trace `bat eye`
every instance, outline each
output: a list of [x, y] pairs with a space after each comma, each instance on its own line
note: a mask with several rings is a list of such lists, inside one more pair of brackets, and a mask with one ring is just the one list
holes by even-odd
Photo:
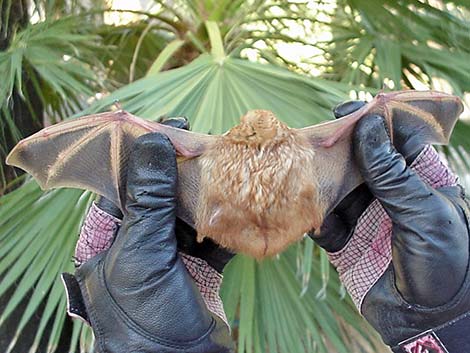
[[254, 131], [252, 131], [251, 134], [247, 135], [248, 138], [256, 136], [258, 134]]

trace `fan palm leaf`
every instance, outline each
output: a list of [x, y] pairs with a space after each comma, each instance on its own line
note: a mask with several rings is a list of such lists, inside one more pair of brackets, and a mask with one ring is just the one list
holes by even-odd
[[[89, 31], [77, 31], [71, 27], [55, 35], [41, 37], [36, 28], [46, 31], [55, 24], [38, 24], [44, 27], [29, 27], [18, 37], [24, 45], [13, 45], [0, 62], [7, 69], [9, 81], [0, 92], [7, 98], [12, 88], [24, 85], [24, 64], [40, 79], [37, 90], [43, 97], [44, 106], [58, 118], [81, 109], [84, 98], [92, 94], [104, 78], [108, 87], [132, 82], [92, 105], [83, 114], [106, 110], [117, 100], [130, 112], [151, 120], [163, 115], [188, 115], [194, 130], [221, 134], [238, 122], [238, 118], [249, 109], [270, 109], [290, 126], [301, 127], [331, 117], [330, 107], [347, 98], [352, 87], [367, 90], [381, 89], [384, 82], [390, 86], [430, 87], [439, 80], [447, 81], [456, 93], [468, 92], [468, 36], [466, 15], [469, 7], [465, 2], [442, 3], [442, 9], [423, 1], [390, 1], [342, 0], [325, 7], [328, 1], [301, 2], [293, 1], [155, 1], [157, 8], [143, 14], [139, 21], [118, 27], [103, 25]], [[277, 258], [259, 263], [238, 255], [227, 268], [222, 291], [227, 312], [241, 352], [386, 352], [345, 296], [335, 273], [331, 271], [324, 253], [307, 240], [294, 246]], [[24, 324], [33, 315], [42, 314], [30, 353], [38, 352], [40, 341], [46, 341], [50, 353], [56, 349], [64, 322], [65, 301], [57, 275], [62, 271], [72, 271], [71, 255], [83, 216], [92, 198], [89, 193], [69, 190], [58, 190], [42, 193], [35, 182], [28, 179], [22, 187], [0, 199], [0, 296], [13, 291], [8, 307], [0, 314], [0, 330], [26, 295], [33, 295], [19, 318], [15, 334], [8, 349], [13, 349], [24, 333]], [[291, 62], [279, 52], [279, 43], [318, 47], [326, 59], [309, 65], [323, 73], [324, 79], [310, 78], [287, 71], [283, 66], [295, 71], [304, 71], [306, 66]], [[90, 330], [78, 322], [74, 322], [70, 352], [76, 351], [76, 343], [80, 340], [82, 351], [90, 351], [92, 336]], [[448, 153], [464, 181], [469, 172], [463, 149]], [[453, 146], [468, 145], [468, 125], [459, 123], [452, 140]], [[324, 42], [303, 39], [316, 30], [332, 31], [332, 39]], [[247, 49], [256, 52], [257, 58], [272, 63], [268, 65], [245, 60]], [[46, 12], [57, 13], [56, 1], [49, 0]], [[293, 35], [289, 29], [294, 24], [304, 29], [301, 35]], [[44, 60], [34, 61], [29, 46]], [[106, 51], [95, 50], [101, 42], [107, 43]], [[93, 66], [97, 54], [104, 65]], [[50, 49], [53, 54], [51, 60], [43, 56]], [[6, 123], [14, 127], [14, 121], [6, 119]], [[5, 114], [11, 111], [6, 105]]]
[[461, 2], [462, 7], [456, 7], [455, 3], [418, 1], [390, 1], [340, 0], [329, 25], [332, 31], [332, 39], [322, 44], [329, 62], [328, 76], [340, 81], [372, 87], [382, 88], [384, 84], [395, 90], [401, 87], [417, 88], [434, 85], [437, 79], [445, 79], [459, 95], [469, 90], [469, 71], [470, 37], [467, 32], [470, 25], [468, 18], [470, 6]]
[[[309, 79], [280, 68], [246, 61], [241, 59], [204, 54], [190, 64], [181, 68], [150, 75], [118, 90], [95, 104], [89, 111], [107, 110], [117, 98], [126, 110], [148, 119], [156, 119], [162, 115], [188, 115], [194, 130], [216, 134], [224, 132], [238, 122], [238, 118], [249, 109], [269, 109], [291, 126], [299, 127], [316, 123], [330, 117], [330, 107], [346, 97], [347, 86], [321, 80]], [[223, 292], [233, 325], [238, 328], [239, 349], [256, 352], [281, 350], [288, 345], [292, 352], [304, 352], [308, 345], [318, 346], [318, 352], [329, 352], [328, 347], [333, 347], [339, 352], [351, 352], [341, 336], [344, 329], [338, 317], [357, 328], [358, 336], [367, 337], [368, 333], [362, 320], [348, 300], [340, 300], [338, 282], [326, 291], [328, 300], [315, 296], [323, 287], [318, 264], [313, 262], [311, 282], [296, 276], [297, 251], [295, 246], [280, 258], [260, 263], [241, 257], [235, 260], [225, 278], [225, 286], [238, 289]], [[15, 280], [21, 279], [9, 306], [0, 319], [0, 326], [28, 290], [35, 289], [31, 304], [20, 319], [20, 323], [26, 322], [29, 315], [35, 311], [38, 302], [48, 291], [48, 314], [62, 305], [58, 275], [61, 271], [70, 270], [73, 247], [84, 212], [90, 198], [89, 194], [66, 190], [55, 190], [42, 195], [35, 183], [30, 180], [21, 188], [1, 199], [3, 214], [0, 218], [0, 231], [4, 252], [0, 258], [0, 272], [7, 273], [0, 285], [0, 294], [8, 290]], [[240, 325], [235, 324], [235, 314], [240, 304]], [[285, 328], [291, 335], [274, 339]], [[22, 255], [26, 247], [31, 254], [26, 257]], [[17, 338], [21, 335], [22, 326], [18, 325]], [[372, 343], [367, 338], [365, 346], [371, 347]], [[273, 319], [278, 326], [267, 325]], [[315, 258], [309, 253], [307, 262]], [[276, 295], [269, 296], [274, 287]], [[42, 320], [48, 320], [48, 315], [43, 315]], [[50, 346], [52, 352], [56, 340]]]

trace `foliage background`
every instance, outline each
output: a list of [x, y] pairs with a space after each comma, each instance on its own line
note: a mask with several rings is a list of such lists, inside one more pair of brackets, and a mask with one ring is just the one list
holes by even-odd
[[[465, 98], [470, 89], [470, 48], [469, 5], [467, 1], [423, 0], [397, 1], [341, 0], [281, 1], [233, 0], [149, 0], [140, 8], [128, 0], [125, 11], [106, 1], [52, 0], [0, 0], [1, 19], [0, 30], [0, 122], [0, 208], [0, 346], [8, 352], [92, 351], [93, 338], [89, 329], [77, 321], [71, 322], [65, 315], [65, 298], [58, 276], [61, 271], [73, 271], [71, 258], [83, 216], [94, 196], [89, 193], [75, 190], [58, 190], [42, 193], [34, 181], [4, 165], [4, 157], [18, 140], [45, 126], [70, 116], [107, 110], [117, 98], [126, 109], [149, 120], [163, 115], [188, 115], [195, 131], [222, 133], [235, 124], [246, 110], [254, 108], [270, 109], [291, 126], [306, 126], [331, 117], [331, 106], [350, 97], [365, 99], [380, 89], [433, 88], [455, 93]], [[307, 239], [276, 258], [259, 263], [238, 255], [226, 269], [222, 294], [239, 352], [383, 352], [387, 350], [355, 310], [340, 284], [324, 253]], [[442, 150], [469, 188], [469, 125], [458, 123], [450, 148]]]

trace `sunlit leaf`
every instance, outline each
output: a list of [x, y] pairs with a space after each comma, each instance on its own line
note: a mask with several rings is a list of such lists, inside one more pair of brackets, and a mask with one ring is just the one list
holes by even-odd
[[[221, 62], [206, 54], [184, 67], [152, 75], [128, 85], [95, 104], [90, 110], [106, 110], [117, 98], [124, 108], [142, 117], [156, 119], [161, 115], [187, 115], [190, 119], [194, 130], [221, 134], [237, 123], [240, 116], [250, 109], [270, 109], [290, 126], [298, 127], [312, 124], [333, 117], [329, 108], [346, 97], [347, 86], [316, 79], [309, 79], [280, 68], [228, 57]], [[225, 285], [231, 287], [231, 282], [243, 280], [242, 291], [238, 296], [234, 291], [234, 298], [226, 294], [227, 310], [232, 316], [240, 314], [239, 339], [239, 351], [258, 351], [262, 346], [271, 351], [291, 347], [289, 352], [303, 352], [307, 343], [304, 337], [311, 337], [308, 342], [317, 342], [320, 352], [326, 352], [329, 343], [341, 352], [348, 352], [347, 347], [341, 340], [341, 328], [336, 319], [340, 316], [350, 324], [356, 325], [361, 319], [349, 302], [341, 300], [337, 289], [331, 291], [331, 300], [337, 304], [327, 308], [324, 302], [316, 299], [318, 292], [326, 290], [326, 278], [320, 276], [321, 268], [312, 265], [312, 276], [308, 284], [308, 293], [302, 296], [302, 280], [296, 276], [296, 249], [290, 249], [292, 255], [276, 260], [259, 263], [242, 257], [235, 261], [225, 280]], [[33, 182], [29, 183], [2, 199], [2, 211], [8, 217], [0, 217], [0, 234], [6, 234], [4, 247], [20, 238], [31, 251], [36, 251], [32, 257], [20, 258], [21, 247], [14, 245], [16, 252], [8, 252], [0, 261], [0, 271], [7, 271], [7, 275], [0, 285], [0, 290], [8, 288], [12, 283], [11, 279], [24, 278], [16, 290], [18, 299], [47, 272], [48, 281], [42, 284], [50, 286], [58, 280], [57, 275], [66, 268], [46, 267], [56, 255], [70, 260], [83, 212], [89, 200], [89, 196], [80, 196], [80, 192], [67, 190], [57, 190], [41, 196]], [[280, 326], [265, 325], [267, 317], [276, 320]], [[63, 321], [56, 321], [52, 335], [56, 335]], [[263, 298], [265, 291], [276, 293], [272, 298]], [[243, 279], [238, 279], [237, 272], [244, 273]], [[16, 264], [8, 272], [7, 269], [12, 263]], [[286, 329], [284, 322], [293, 324]], [[46, 254], [45, 259], [41, 260], [40, 254]], [[28, 190], [30, 197], [23, 197]], [[368, 331], [363, 330], [362, 335], [366, 336]], [[283, 330], [285, 335], [277, 337]], [[240, 304], [240, 313], [236, 309]]]
[[[41, 20], [20, 30], [8, 49], [0, 53], [0, 71], [4, 80], [0, 88], [1, 107], [0, 142], [6, 141], [7, 131], [15, 141], [24, 133], [16, 124], [13, 101], [20, 99], [25, 110], [42, 119], [46, 114], [52, 121], [78, 112], [101, 86], [119, 87], [133, 78], [143, 77], [154, 64], [151, 74], [120, 89], [98, 102], [81, 114], [107, 110], [117, 98], [126, 109], [142, 117], [154, 120], [161, 115], [187, 115], [194, 130], [216, 134], [226, 132], [248, 109], [270, 109], [290, 126], [297, 127], [313, 124], [332, 117], [330, 108], [347, 97], [348, 90], [359, 87], [367, 92], [384, 87], [435, 87], [445, 82], [457, 95], [470, 91], [470, 66], [469, 4], [465, 1], [387, 1], [353, 0], [300, 2], [279, 0], [261, 1], [154, 0], [161, 6], [151, 13], [139, 12], [137, 22], [116, 26], [102, 23], [103, 0], [95, 3], [87, 22], [82, 12], [90, 10], [83, 1], [34, 0], [31, 12]], [[359, 316], [322, 252], [307, 240], [293, 246], [278, 258], [260, 263], [242, 256], [236, 257], [227, 269], [223, 287], [225, 308], [239, 343], [239, 352], [349, 352], [386, 352], [372, 332]], [[39, 325], [31, 349], [35, 353], [41, 340], [46, 343], [50, 352], [56, 349], [64, 322], [64, 298], [58, 275], [62, 271], [73, 271], [71, 257], [82, 218], [92, 196], [81, 191], [59, 190], [43, 194], [33, 180], [28, 180], [22, 187], [0, 199], [0, 295], [14, 292], [0, 318], [0, 328], [25, 296], [31, 296], [18, 321], [17, 331], [10, 343], [11, 349], [22, 337], [24, 323], [39, 315]], [[461, 182], [469, 188], [469, 125], [458, 123], [452, 138], [452, 147], [445, 150], [451, 165], [461, 177]], [[78, 341], [83, 352], [92, 352], [93, 338], [90, 328], [75, 320], [71, 335], [70, 352], [76, 351]], [[297, 61], [287, 57], [280, 48], [315, 48], [320, 54]], [[278, 66], [305, 73], [320, 72], [325, 80], [296, 75]], [[257, 60], [271, 62], [267, 66], [243, 60], [247, 54], [250, 49]], [[0, 144], [0, 156], [6, 155], [8, 148]], [[154, 73], [160, 69], [179, 68], [171, 71]], [[40, 110], [35, 101], [41, 102]]]

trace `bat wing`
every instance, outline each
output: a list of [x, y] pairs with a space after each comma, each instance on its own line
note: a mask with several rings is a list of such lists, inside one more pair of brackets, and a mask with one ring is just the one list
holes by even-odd
[[[199, 134], [144, 120], [124, 111], [120, 111], [91, 115], [80, 118], [68, 120], [44, 129], [33, 135], [19, 142], [7, 157], [7, 163], [23, 169], [33, 176], [44, 190], [62, 187], [71, 187], [89, 190], [104, 196], [123, 209], [123, 203], [125, 190], [128, 158], [135, 140], [140, 136], [152, 132], [160, 132], [167, 135], [174, 145], [179, 156], [190, 158], [200, 155], [204, 149], [204, 145], [209, 142], [211, 137], [207, 135]], [[186, 168], [186, 173], [190, 174], [194, 169]]]
[[[124, 111], [118, 111], [88, 116], [71, 120], [49, 127], [22, 141], [15, 147], [7, 158], [7, 163], [22, 168], [34, 176], [43, 189], [62, 187], [72, 187], [90, 190], [106, 197], [123, 209], [128, 159], [135, 140], [138, 136], [151, 132], [161, 132], [169, 137], [180, 157], [178, 165], [178, 202], [177, 215], [194, 227], [194, 215], [198, 205], [201, 176], [201, 164], [197, 158], [219, 137], [199, 134], [143, 120]], [[316, 179], [320, 205], [324, 215], [328, 214], [336, 205], [363, 181], [354, 160], [352, 146], [352, 133], [356, 122], [365, 115], [376, 113], [384, 116], [389, 123], [391, 131], [405, 130], [414, 132], [425, 143], [443, 144], [447, 143], [455, 123], [463, 109], [461, 101], [456, 97], [437, 92], [400, 91], [379, 94], [372, 101], [356, 112], [337, 120], [297, 130], [299, 137], [310, 142], [315, 153], [312, 181]]]
[[354, 161], [352, 146], [352, 138], [354, 126], [359, 119], [369, 114], [378, 114], [384, 116], [389, 123], [393, 138], [393, 131], [411, 131], [421, 138], [423, 144], [447, 144], [456, 122], [463, 110], [462, 102], [458, 97], [435, 91], [414, 91], [410, 90], [379, 94], [369, 103], [357, 111], [342, 118], [298, 130], [304, 136], [312, 143], [316, 152], [316, 175], [320, 188], [320, 198], [327, 214], [347, 195], [363, 182], [362, 178]]

